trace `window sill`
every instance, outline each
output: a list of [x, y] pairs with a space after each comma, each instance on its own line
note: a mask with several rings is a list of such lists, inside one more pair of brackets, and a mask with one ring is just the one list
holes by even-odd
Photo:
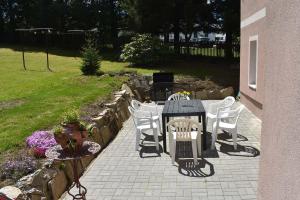
[[254, 90], [256, 90], [257, 86], [256, 84], [250, 84], [248, 85], [249, 87], [250, 88]]

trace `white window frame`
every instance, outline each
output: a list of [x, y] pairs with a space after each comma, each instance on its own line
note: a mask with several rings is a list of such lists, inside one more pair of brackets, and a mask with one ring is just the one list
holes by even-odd
[[[248, 62], [248, 86], [252, 89], [256, 90], [257, 86], [257, 82], [258, 66], [258, 44], [259, 46], [258, 41], [258, 35], [253, 35], [255, 36], [250, 36], [249, 39], [249, 45]], [[250, 61], [251, 57], [250, 59], [251, 47], [251, 42], [254, 42], [252, 41], [256, 41], [256, 69], [255, 75], [256, 75], [255, 79], [255, 84], [250, 83]]]

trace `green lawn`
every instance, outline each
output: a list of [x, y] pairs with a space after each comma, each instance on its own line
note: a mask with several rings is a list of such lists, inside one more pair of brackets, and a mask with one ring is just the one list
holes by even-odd
[[[5, 48], [0, 48], [0, 135], [1, 139], [0, 148], [0, 153], [10, 149], [14, 149], [24, 144], [24, 138], [31, 134], [33, 131], [50, 127], [58, 122], [62, 113], [71, 108], [78, 108], [99, 98], [107, 96], [114, 90], [121, 86], [122, 80], [111, 77], [88, 77], [82, 76], [79, 69], [80, 63], [80, 59], [75, 57], [67, 57], [54, 55], [50, 55], [50, 60], [52, 68], [54, 72], [47, 72], [45, 65], [45, 54], [40, 52], [26, 53], [26, 59], [28, 67], [28, 71], [22, 70], [21, 53]], [[111, 70], [118, 70], [127, 64], [105, 61], [102, 63], [104, 71]]]
[[[49, 73], [46, 69], [46, 63], [45, 54], [39, 50], [30, 48], [31, 52], [26, 52], [26, 63], [28, 70], [24, 71], [22, 64], [22, 54], [16, 47], [8, 48], [4, 47], [0, 48], [0, 135], [1, 139], [0, 148], [0, 155], [7, 150], [13, 150], [24, 145], [24, 139], [34, 131], [51, 127], [58, 122], [62, 113], [71, 108], [79, 108], [99, 98], [104, 98], [120, 86], [123, 80], [112, 77], [88, 77], [82, 76], [79, 68], [81, 61], [74, 53], [62, 51], [52, 51], [49, 57], [51, 67], [54, 71]], [[202, 78], [208, 78], [223, 85], [233, 85], [238, 84], [238, 71], [234, 71], [230, 70], [222, 64], [212, 64], [209, 62], [189, 61], [177, 60], [171, 63], [158, 67], [129, 67], [127, 63], [117, 62], [104, 55], [101, 64], [101, 69], [105, 72], [114, 72], [122, 70], [133, 70], [143, 74], [151, 74], [158, 71], [171, 71], [178, 75], [187, 75], [196, 76]]]

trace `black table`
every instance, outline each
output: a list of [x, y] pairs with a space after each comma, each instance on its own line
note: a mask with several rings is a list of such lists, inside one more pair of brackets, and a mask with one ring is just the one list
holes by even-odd
[[202, 103], [201, 100], [180, 100], [178, 101], [166, 101], [162, 112], [162, 118], [163, 138], [163, 149], [165, 153], [166, 151], [166, 125], [169, 121], [170, 116], [171, 117], [175, 117], [194, 116], [198, 116], [199, 118], [199, 122], [201, 122], [201, 117], [202, 119], [203, 130], [202, 139], [202, 143], [203, 149], [206, 149], [206, 136], [207, 138], [206, 129], [206, 113]]

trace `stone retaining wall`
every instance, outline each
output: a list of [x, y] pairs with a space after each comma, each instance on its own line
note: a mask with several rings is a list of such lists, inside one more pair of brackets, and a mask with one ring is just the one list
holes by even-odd
[[[187, 91], [191, 93], [190, 97], [194, 99], [211, 100], [216, 100], [223, 99], [228, 96], [234, 96], [236, 92], [232, 86], [227, 87], [221, 86], [210, 80], [202, 80], [198, 78], [192, 77], [182, 77], [180, 78], [176, 78], [174, 83], [172, 87], [173, 93], [183, 91]], [[153, 86], [152, 76], [142, 76], [135, 73], [126, 74], [129, 78], [128, 82], [122, 85], [122, 90], [126, 90], [130, 95], [131, 97], [136, 99], [142, 102], [146, 101], [148, 102], [155, 97]], [[167, 96], [163, 91], [159, 91], [155, 90], [158, 96]]]
[[[15, 186], [21, 190], [12, 190], [11, 187], [7, 189], [0, 190], [5, 191], [10, 191], [10, 196], [18, 197], [18, 199], [29, 199], [34, 200], [47, 199], [55, 200], [60, 198], [61, 196], [73, 182], [73, 173], [71, 161], [55, 161], [49, 160], [43, 164], [43, 167], [35, 172], [20, 179]], [[113, 138], [117, 135], [123, 124], [130, 116], [128, 109], [131, 99], [131, 95], [125, 90], [124, 90], [114, 93], [114, 101], [105, 104], [105, 109], [100, 113], [92, 118], [93, 123], [90, 126], [92, 133], [89, 139], [101, 145], [101, 149], [105, 148]], [[85, 157], [80, 160], [80, 164], [78, 168], [79, 174], [82, 175], [84, 171], [95, 157], [91, 156], [92, 157]], [[18, 191], [14, 194], [11, 194], [11, 191]]]

